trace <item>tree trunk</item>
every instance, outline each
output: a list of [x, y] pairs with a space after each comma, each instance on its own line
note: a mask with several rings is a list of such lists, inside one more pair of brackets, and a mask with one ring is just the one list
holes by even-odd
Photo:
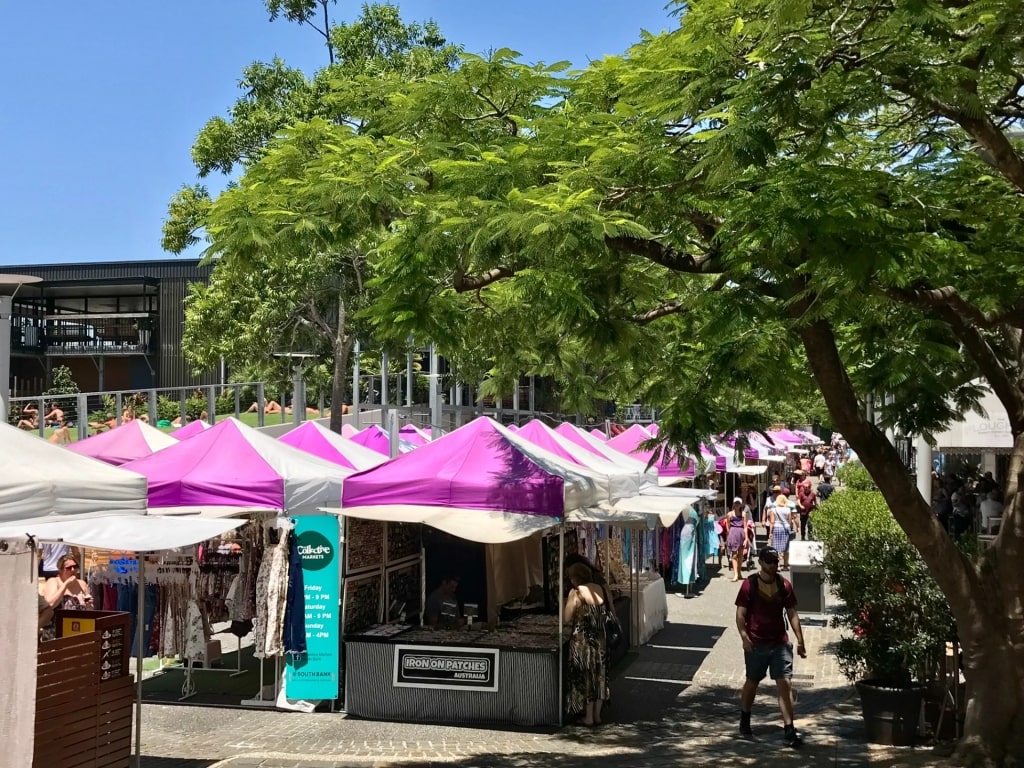
[[339, 298], [337, 325], [332, 343], [334, 355], [330, 419], [330, 430], [341, 434], [343, 423], [343, 410], [348, 390], [348, 358], [353, 345], [353, 340], [347, 333], [347, 325], [346, 306], [344, 300]]
[[[1024, 621], [1022, 617], [1022, 578], [1020, 505], [1020, 494], [1008, 497], [1000, 537], [976, 564], [963, 554], [935, 517], [891, 443], [877, 427], [865, 418], [840, 356], [831, 327], [824, 320], [808, 321], [802, 317], [809, 305], [800, 300], [792, 305], [793, 317], [802, 324], [799, 331], [812, 371], [830, 412], [834, 424], [855, 451], [878, 486], [893, 515], [921, 555], [950, 605], [963, 649], [967, 684], [967, 713], [963, 738], [954, 761], [958, 765], [1002, 765], [1024, 756]], [[1020, 480], [1024, 440], [1016, 439], [1011, 467], [1015, 473], [1007, 488], [1024, 488]]]

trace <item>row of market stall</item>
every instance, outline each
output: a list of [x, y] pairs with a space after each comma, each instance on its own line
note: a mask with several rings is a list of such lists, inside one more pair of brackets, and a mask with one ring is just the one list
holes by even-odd
[[[638, 640], [658, 622], [654, 579], [642, 580], [643, 563], [671, 561], [676, 573], [694, 572], [702, 551], [694, 534], [703, 528], [693, 502], [710, 495], [706, 490], [672, 487], [694, 470], [675, 461], [651, 467], [636, 431], [607, 441], [565, 423], [554, 429], [535, 421], [515, 431], [481, 418], [437, 439], [410, 426], [393, 435], [375, 426], [346, 439], [310, 421], [277, 440], [230, 419], [180, 440], [136, 421], [63, 449], [12, 429], [0, 433], [13, 470], [0, 489], [0, 536], [9, 551], [31, 556], [24, 537], [138, 554], [136, 570], [107, 566], [104, 577], [135, 582], [134, 646], [142, 686], [141, 657], [171, 649], [208, 669], [210, 614], [242, 633], [252, 627], [255, 656], [275, 659], [269, 697], [262, 678], [249, 703], [301, 708], [342, 698], [348, 712], [367, 716], [428, 721], [559, 723], [564, 715], [562, 680], [563, 629], [557, 617], [566, 555], [584, 556], [621, 584], [623, 596], [615, 605]], [[428, 591], [453, 568], [462, 576], [462, 605], [469, 627], [448, 631], [422, 627]], [[17, 565], [6, 576], [27, 606], [31, 583]], [[36, 637], [22, 626], [15, 647], [28, 658]], [[16, 704], [24, 716], [29, 696]]]

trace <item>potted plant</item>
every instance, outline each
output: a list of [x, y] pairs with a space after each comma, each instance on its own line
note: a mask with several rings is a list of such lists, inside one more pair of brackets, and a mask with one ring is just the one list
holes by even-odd
[[841, 602], [832, 619], [833, 625], [846, 630], [835, 652], [842, 673], [855, 684], [861, 699], [867, 740], [873, 743], [909, 745], [917, 741], [924, 699], [929, 685], [935, 681], [945, 661], [945, 644], [955, 630], [948, 604], [917, 552], [894, 519], [880, 492], [847, 490], [833, 495], [815, 511], [814, 532], [824, 544], [824, 575]]

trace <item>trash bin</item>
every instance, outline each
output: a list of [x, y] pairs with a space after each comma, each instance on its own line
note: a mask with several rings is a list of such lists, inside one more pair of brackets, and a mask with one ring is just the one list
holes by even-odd
[[791, 541], [789, 549], [790, 579], [797, 599], [798, 608], [801, 614], [817, 614], [821, 615], [825, 613], [825, 583], [823, 561], [824, 548], [822, 542], [810, 541]]

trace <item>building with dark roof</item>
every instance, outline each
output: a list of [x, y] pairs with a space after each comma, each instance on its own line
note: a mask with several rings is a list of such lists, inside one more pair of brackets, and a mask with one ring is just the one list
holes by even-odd
[[190, 283], [209, 281], [212, 266], [201, 266], [192, 260], [168, 259], [162, 260], [8, 266], [0, 268], [0, 273], [39, 276], [41, 283], [22, 286], [13, 300], [11, 323], [11, 396], [37, 396], [47, 388], [52, 368], [62, 365], [69, 367], [81, 391], [142, 390], [157, 387], [178, 387], [217, 383], [216, 371], [194, 376], [186, 363], [182, 349], [185, 299]]

